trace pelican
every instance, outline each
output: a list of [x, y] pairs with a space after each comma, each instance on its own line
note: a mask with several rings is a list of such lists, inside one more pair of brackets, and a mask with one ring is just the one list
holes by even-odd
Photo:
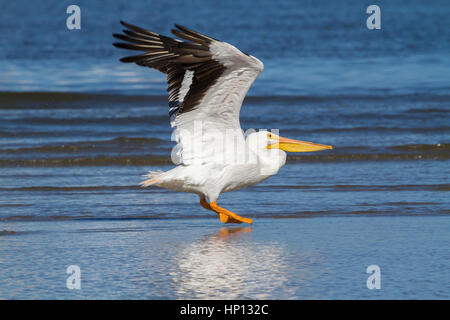
[[245, 135], [241, 128], [239, 118], [241, 106], [247, 92], [264, 67], [261, 61], [231, 45], [178, 25], [170, 31], [181, 40], [161, 35], [121, 21], [125, 29], [122, 34], [113, 34], [114, 38], [124, 41], [112, 44], [118, 48], [141, 51], [138, 55], [123, 57], [120, 61], [153, 68], [167, 75], [170, 125], [173, 129], [172, 139], [178, 143], [172, 151], [172, 160], [177, 166], [167, 172], [151, 171], [145, 176], [146, 180], [140, 183], [144, 187], [155, 186], [171, 190], [193, 193], [199, 196], [201, 206], [218, 214], [222, 223], [252, 223], [252, 219], [243, 217], [218, 205], [217, 200], [221, 193], [236, 190], [257, 184], [276, 174], [286, 161], [286, 152], [309, 152], [333, 148], [330, 146], [285, 138], [272, 131], [255, 131]]

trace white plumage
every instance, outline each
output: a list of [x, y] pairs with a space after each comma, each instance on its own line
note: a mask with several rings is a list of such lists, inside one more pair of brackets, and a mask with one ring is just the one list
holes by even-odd
[[219, 214], [221, 221], [239, 223], [243, 222], [252, 223], [251, 219], [243, 218], [217, 205], [216, 201], [221, 193], [235, 190], [256, 184], [277, 173], [287, 160], [285, 151], [312, 151], [332, 148], [331, 147], [307, 142], [287, 139], [265, 131], [251, 133], [245, 139], [240, 125], [239, 116], [242, 103], [250, 86], [263, 70], [263, 63], [256, 58], [243, 52], [231, 45], [177, 25], [173, 33], [187, 41], [177, 40], [122, 22], [129, 29], [124, 31], [125, 35], [113, 35], [129, 43], [114, 43], [117, 47], [134, 50], [143, 50], [144, 54], [123, 58], [122, 62], [132, 62], [153, 68], [166, 73], [168, 82], [170, 123], [174, 130], [172, 137], [177, 143], [172, 155], [172, 160], [178, 166], [166, 172], [150, 172], [140, 185], [148, 186], [152, 185], [176, 191], [191, 192], [199, 195], [202, 206]]

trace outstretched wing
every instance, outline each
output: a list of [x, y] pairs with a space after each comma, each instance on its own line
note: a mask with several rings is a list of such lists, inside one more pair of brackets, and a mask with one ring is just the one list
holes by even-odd
[[[239, 115], [241, 106], [247, 92], [253, 82], [263, 69], [263, 64], [257, 59], [242, 52], [230, 44], [217, 40], [178, 25], [171, 32], [184, 41], [164, 36], [121, 21], [122, 25], [126, 27], [123, 34], [114, 34], [114, 37], [127, 42], [113, 43], [117, 47], [131, 50], [144, 51], [140, 54], [123, 58], [121, 62], [131, 62], [159, 70], [167, 75], [169, 102], [169, 112], [171, 125], [175, 128], [175, 137], [178, 143], [178, 162], [188, 164], [195, 160], [206, 161], [210, 157], [204, 153], [214, 145], [214, 155], [224, 151], [226, 141], [220, 142], [213, 137], [228, 130], [240, 130]], [[197, 132], [200, 125], [201, 133]]]

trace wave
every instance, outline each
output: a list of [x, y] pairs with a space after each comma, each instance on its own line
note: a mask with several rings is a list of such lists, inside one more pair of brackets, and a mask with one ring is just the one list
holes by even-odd
[[[19, 137], [50, 136], [55, 135], [55, 131], [48, 131], [50, 126], [87, 126], [91, 125], [100, 128], [107, 126], [116, 126], [133, 128], [137, 126], [161, 125], [166, 129], [169, 125], [168, 115], [160, 115], [158, 116], [128, 117], [78, 118], [73, 118], [25, 117], [17, 119], [0, 120], [0, 123], [4, 123], [9, 125], [32, 126], [38, 127], [40, 131], [19, 131], [15, 130], [9, 131], [0, 131], [0, 137]], [[370, 132], [383, 133], [413, 133], [417, 134], [430, 133], [446, 133], [450, 132], [450, 126], [422, 126], [414, 127], [406, 126], [402, 127], [393, 125], [394, 126], [362, 126], [340, 127], [338, 126], [306, 129], [298, 128], [286, 130], [301, 134], [322, 133], [366, 133]]]
[[[122, 104], [126, 105], [156, 103], [160, 103], [167, 104], [167, 95], [124, 94], [79, 93], [73, 92], [0, 92], [0, 109], [31, 109], [40, 108], [49, 109], [82, 108], [95, 106], [98, 107], [110, 107], [111, 104]], [[320, 102], [361, 101], [367, 100], [374, 101], [393, 100], [413, 102], [426, 102], [428, 103], [433, 101], [446, 102], [450, 101], [450, 95], [439, 93], [390, 94], [383, 92], [383, 94], [356, 94], [352, 95], [346, 94], [338, 95], [334, 94], [308, 95], [271, 95], [247, 96], [244, 101], [255, 104], [264, 103], [284, 102], [286, 103], [299, 102]], [[430, 108], [420, 109], [414, 108], [409, 112], [437, 112]], [[442, 112], [449, 112], [444, 108]]]
[[156, 102], [167, 103], [167, 95], [152, 96], [146, 95], [107, 94], [89, 93], [59, 92], [0, 92], [0, 109], [81, 109], [94, 106], [107, 108], [112, 104], [122, 104], [127, 105], [140, 104], [147, 104], [150, 102]]
[[34, 153], [34, 152], [45, 153], [64, 153], [71, 152], [90, 151], [110, 149], [118, 151], [126, 147], [128, 149], [135, 149], [140, 147], [153, 146], [167, 141], [158, 138], [136, 137], [119, 137], [114, 139], [104, 140], [81, 141], [73, 143], [67, 143], [55, 145], [45, 145], [37, 147], [18, 148], [0, 149], [2, 153], [9, 154]]
[[[287, 190], [289, 189], [334, 191], [338, 192], [345, 191], [395, 191], [450, 191], [450, 184], [401, 184], [399, 185], [257, 185], [248, 188], [251, 190], [256, 190], [259, 192], [278, 190]], [[0, 187], [0, 192], [73, 192], [96, 191], [134, 191], [138, 190], [144, 192], [150, 192], [157, 191], [158, 193], [165, 192], [165, 189], [149, 188], [143, 188], [137, 184], [135, 185], [128, 185], [114, 186], [110, 185], [102, 186], [43, 186], [18, 187], [12, 188], [4, 187]], [[431, 202], [393, 202], [389, 203], [383, 203], [383, 205], [409, 205], [413, 204], [417, 205], [432, 204]], [[14, 204], [6, 204], [3, 206], [25, 206]]]
[[[119, 137], [114, 139], [102, 140], [82, 141], [73, 143], [53, 144], [34, 147], [0, 149], [1, 153], [8, 156], [0, 159], [0, 166], [30, 166], [34, 167], [59, 166], [140, 166], [171, 165], [170, 148], [166, 145], [166, 141], [158, 138], [144, 137]], [[353, 146], [335, 146], [334, 151], [325, 151], [320, 153], [288, 154], [287, 162], [329, 162], [352, 161], [379, 161], [446, 160], [450, 160], [450, 143], [438, 143], [436, 144], [410, 144], [381, 147]], [[158, 151], [154, 154], [144, 154], [151, 148]], [[57, 158], [58, 154], [65, 155]], [[39, 157], [35, 158], [38, 153]]]
[[120, 157], [108, 156], [86, 157], [61, 158], [39, 159], [0, 159], [0, 166], [20, 166], [43, 167], [57, 167], [80, 166], [151, 166], [172, 164], [170, 157], [151, 155], [143, 155], [141, 156], [124, 156]]
[[[364, 210], [328, 210], [306, 211], [282, 213], [253, 213], [248, 216], [261, 219], [264, 218], [284, 219], [301, 218], [310, 218], [328, 216], [347, 216], [358, 215], [381, 216], [448, 216], [449, 210], [445, 209], [440, 209], [428, 211], [425, 215], [421, 209], [413, 210], [406, 208], [375, 208]], [[0, 221], [8, 222], [13, 221], [69, 221], [73, 220], [106, 221], [144, 220], [177, 220], [218, 219], [212, 215], [200, 214], [193, 213], [188, 215], [182, 215], [166, 213], [164, 214], [124, 215], [114, 216], [91, 214], [86, 213], [82, 215], [13, 215], [0, 217]], [[100, 229], [87, 229], [75, 230], [71, 232], [123, 232], [140, 231], [127, 228], [122, 229], [113, 228], [112, 230]], [[6, 231], [4, 235], [13, 235], [18, 233], [12, 231]], [[161, 228], [165, 228], [163, 225]]]
[[391, 153], [379, 153], [375, 154], [346, 154], [312, 155], [307, 155], [303, 156], [297, 155], [288, 155], [287, 162], [329, 162], [352, 161], [400, 161], [423, 160], [450, 160], [450, 154], [409, 154], [401, 153], [403, 154]]
[[[276, 219], [303, 218], [307, 218], [326, 216], [343, 216], [358, 215], [381, 216], [423, 216], [424, 214], [420, 212], [402, 209], [400, 213], [398, 208], [390, 209], [386, 208], [384, 209], [353, 210], [344, 211], [342, 210], [335, 210], [313, 211], [308, 211], [291, 213], [283, 214], [275, 214], [270, 216]], [[438, 216], [447, 214], [447, 210], [437, 210], [433, 212], [427, 213], [427, 216], [436, 215]]]
[[318, 191], [316, 190], [333, 191], [339, 192], [344, 191], [349, 191], [353, 192], [358, 191], [422, 191], [450, 191], [450, 184], [404, 184], [400, 185], [285, 185], [255, 186], [249, 187], [263, 192], [265, 188], [267, 191], [271, 191], [274, 189], [292, 189], [311, 190]]
[[408, 127], [386, 126], [357, 126], [353, 127], [334, 127], [322, 128], [307, 130], [298, 130], [299, 132], [320, 133], [348, 132], [350, 133], [353, 132], [392, 132], [427, 133], [441, 133], [450, 131], [450, 126], [428, 127]]
[[[44, 158], [36, 159], [0, 159], [0, 166], [13, 166], [36, 167], [58, 167], [81, 166], [146, 166], [173, 165], [169, 156], [147, 155], [139, 156], [107, 156], [85, 157]], [[287, 161], [290, 162], [332, 162], [355, 161], [400, 161], [423, 160], [450, 160], [450, 154], [389, 154], [354, 154], [322, 155], [304, 155], [306, 156], [289, 155]]]
[[13, 235], [17, 234], [17, 232], [13, 231], [4, 230], [0, 230], [0, 236]]
[[[116, 138], [97, 140], [91, 140], [71, 142], [61, 142], [57, 144], [49, 144], [36, 147], [14, 148], [0, 149], [4, 153], [12, 153], [45, 152], [60, 152], [97, 149], [103, 149], [106, 147], [114, 147], [114, 151], [120, 151], [117, 147], [126, 146], [128, 147], [133, 146], [137, 147], [144, 146], [152, 146], [167, 142], [167, 140], [153, 137], [127, 137], [124, 136]], [[444, 143], [422, 144], [409, 144], [380, 147], [370, 147], [363, 145], [340, 146], [333, 152], [343, 152], [350, 153], [360, 151], [358, 152], [372, 153], [377, 150], [382, 149], [388, 149], [400, 151], [433, 151], [442, 152], [450, 151], [450, 144], [445, 142]]]
[[154, 115], [155, 116], [123, 117], [108, 117], [88, 118], [82, 117], [64, 118], [42, 117], [22, 117], [18, 119], [12, 119], [0, 120], [0, 122], [11, 124], [41, 125], [87, 125], [91, 124], [104, 126], [105, 125], [135, 125], [168, 124], [168, 115]]
[[[0, 192], [13, 191], [42, 192], [40, 191], [50, 192], [48, 191], [60, 192], [83, 191], [107, 191], [140, 190], [147, 190], [140, 186], [136, 184], [137, 185], [119, 186], [69, 186], [65, 187], [63, 186], [33, 186], [29, 187], [7, 188], [1, 187]], [[15, 203], [10, 205], [4, 205], [7, 206], [15, 206]]]
[[411, 144], [389, 147], [394, 150], [405, 151], [417, 151], [422, 152], [420, 151], [427, 152], [433, 151], [442, 152], [449, 152], [450, 150], [450, 144], [446, 143], [440, 143], [436, 144]]
[[409, 113], [417, 113], [421, 114], [425, 113], [448, 113], [450, 110], [450, 109], [440, 108], [413, 108], [406, 111]]
[[0, 217], [0, 221], [50, 221], [83, 220], [96, 220], [100, 221], [121, 220], [153, 220], [184, 219], [214, 219], [214, 216], [203, 215], [197, 214], [198, 215], [193, 214], [185, 216], [180, 216], [173, 214], [159, 214], [137, 215], [106, 216], [101, 216], [86, 214], [81, 215], [15, 215]]
[[[362, 127], [350, 127], [346, 128], [338, 127], [334, 127], [311, 129], [305, 129], [297, 128], [284, 130], [284, 132], [289, 132], [289, 134], [296, 134], [300, 135], [305, 134], [309, 135], [313, 133], [342, 134], [376, 133], [399, 133], [428, 134], [434, 133], [439, 134], [450, 133], [450, 126], [428, 127], [398, 127], [364, 126]], [[90, 127], [86, 127], [86, 129], [70, 129], [59, 132], [55, 131], [48, 131], [50, 128], [45, 128], [46, 131], [6, 131], [4, 130], [0, 131], [0, 137], [9, 138], [42, 138], [60, 136], [68, 137], [79, 136], [91, 136], [92, 132]], [[130, 130], [117, 132], [116, 134], [129, 135], [135, 134], [136, 129], [129, 125]], [[152, 122], [142, 121], [141, 125], [151, 125]], [[111, 122], [116, 122], [121, 123], [121, 120], [111, 120]], [[154, 124], [161, 124], [161, 122], [155, 121]], [[165, 119], [164, 127], [168, 119]], [[115, 134], [115, 132], [110, 132], [110, 134]], [[102, 125], [105, 123], [97, 122]], [[97, 130], [101, 133], [101, 130]], [[130, 120], [131, 123], [135, 124]]]

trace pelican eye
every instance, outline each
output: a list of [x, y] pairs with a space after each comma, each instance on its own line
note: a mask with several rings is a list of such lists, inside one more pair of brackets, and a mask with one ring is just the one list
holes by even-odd
[[270, 133], [268, 133], [267, 136], [270, 140], [272, 138], [272, 134]]

